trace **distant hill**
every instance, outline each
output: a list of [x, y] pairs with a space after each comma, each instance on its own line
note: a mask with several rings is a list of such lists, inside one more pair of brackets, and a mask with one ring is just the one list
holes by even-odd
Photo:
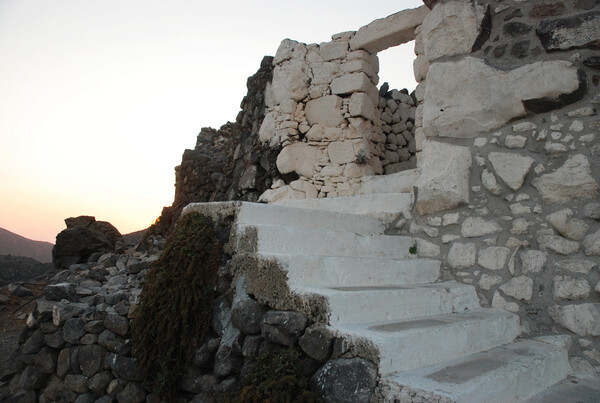
[[122, 235], [126, 245], [130, 246], [134, 246], [140, 241], [141, 241], [147, 229], [148, 228], [141, 230], [126, 234]]
[[49, 273], [54, 273], [54, 269], [52, 263], [41, 263], [29, 257], [0, 255], [0, 286], [2, 286], [14, 282], [29, 281], [41, 275]]
[[11, 232], [0, 227], [0, 255], [8, 255], [29, 257], [43, 263], [52, 262], [52, 252], [53, 244], [48, 242], [38, 241], [31, 240]]

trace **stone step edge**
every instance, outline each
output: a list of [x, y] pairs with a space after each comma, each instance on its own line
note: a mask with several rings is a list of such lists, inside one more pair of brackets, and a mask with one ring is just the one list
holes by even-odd
[[384, 321], [400, 321], [409, 319], [417, 312], [424, 316], [436, 316], [456, 312], [462, 312], [479, 308], [479, 301], [475, 289], [471, 286], [456, 282], [445, 282], [392, 286], [346, 287], [294, 287], [293, 290], [300, 295], [304, 294], [321, 296], [327, 302], [330, 325], [346, 325], [359, 324], [364, 321], [363, 317], [369, 317], [373, 320]]
[[[340, 225], [349, 229], [344, 229], [347, 231], [365, 235], [374, 234], [382, 234], [385, 229], [385, 227], [379, 219], [367, 215], [323, 210], [301, 207], [259, 203], [242, 202], [237, 215], [236, 223], [245, 225], [270, 225], [259, 220], [265, 218], [264, 214], [268, 212], [269, 215], [280, 214], [287, 214], [297, 216], [307, 216], [308, 221], [300, 220], [289, 221], [289, 218], [284, 216], [283, 221], [287, 224], [273, 223], [271, 225], [277, 225], [310, 228], [322, 228], [334, 230], [340, 230], [333, 225]], [[251, 217], [254, 212], [260, 215], [259, 217]], [[266, 217], [266, 221], [273, 220], [273, 217]], [[331, 225], [325, 225], [326, 222], [331, 222]]]
[[[382, 388], [387, 390], [385, 398], [391, 400], [397, 399], [401, 400], [407, 396], [419, 397], [425, 401], [472, 402], [478, 401], [511, 402], [521, 402], [535, 395], [565, 378], [570, 370], [567, 350], [560, 346], [533, 340], [518, 340], [512, 343], [457, 359], [405, 373], [389, 375], [382, 380]], [[460, 377], [462, 373], [465, 378], [463, 382], [451, 381], [452, 377]], [[437, 375], [438, 380], [430, 378]], [[446, 382], [441, 381], [446, 378]]]
[[[254, 252], [255, 256], [263, 259], [276, 260], [287, 269], [289, 285], [296, 287], [329, 287], [353, 285], [372, 285], [379, 284], [374, 281], [370, 284], [359, 283], [352, 283], [350, 278], [344, 279], [347, 283], [322, 282], [323, 277], [311, 278], [311, 282], [303, 281], [300, 274], [295, 275], [296, 265], [301, 265], [311, 259], [315, 265], [320, 265], [321, 269], [316, 269], [315, 272], [322, 272], [334, 269], [322, 267], [330, 262], [336, 260], [348, 265], [355, 264], [360, 265], [360, 268], [335, 267], [342, 273], [347, 273], [349, 278], [356, 271], [362, 270], [364, 276], [364, 270], [368, 270], [374, 277], [382, 271], [388, 271], [393, 275], [394, 270], [406, 275], [419, 271], [428, 271], [427, 275], [431, 277], [431, 281], [427, 282], [418, 281], [406, 282], [386, 282], [385, 285], [404, 285], [437, 283], [441, 275], [441, 262], [435, 259], [425, 258], [404, 258], [382, 257], [362, 257], [327, 255], [295, 255], [266, 252]], [[422, 263], [426, 268], [415, 267]], [[395, 264], [400, 267], [389, 267]], [[408, 264], [409, 268], [401, 267]]]
[[[275, 248], [281, 248], [285, 245], [285, 241], [301, 241], [317, 243], [317, 238], [320, 246], [324, 240], [332, 240], [338, 244], [333, 250], [342, 256], [375, 257], [375, 253], [383, 253], [377, 248], [373, 251], [368, 251], [372, 247], [382, 247], [384, 242], [395, 244], [393, 249], [385, 249], [391, 252], [383, 256], [398, 258], [417, 258], [418, 256], [410, 253], [412, 246], [420, 244], [422, 240], [409, 236], [371, 235], [362, 235], [347, 231], [339, 231], [327, 229], [314, 229], [290, 226], [243, 224], [233, 225], [232, 232], [233, 248], [238, 252], [261, 252], [291, 254], [289, 244], [287, 253], [271, 249], [255, 249], [259, 246], [259, 240], [267, 241], [267, 245], [275, 243], [281, 243]], [[346, 253], [339, 253], [339, 238], [348, 237], [347, 242], [342, 244], [347, 251]], [[349, 250], [350, 246], [360, 247], [361, 251], [354, 254]], [[325, 254], [322, 249], [313, 253], [306, 251], [305, 253], [321, 256]], [[400, 246], [404, 247], [401, 251], [396, 248]], [[306, 250], [306, 245], [301, 246]], [[280, 234], [274, 234], [276, 230]], [[362, 245], [358, 241], [364, 242]]]
[[[502, 309], [492, 308], [480, 308], [459, 313], [454, 313], [431, 316], [416, 317], [400, 321], [374, 322], [351, 325], [334, 325], [328, 327], [336, 336], [344, 340], [351, 346], [358, 345], [364, 350], [364, 346], [368, 346], [369, 357], [376, 357], [380, 374], [384, 375], [400, 371], [411, 371], [422, 366], [426, 366], [484, 351], [513, 341], [519, 335], [519, 316]], [[407, 343], [433, 343], [421, 348], [430, 349], [438, 343], [437, 347], [448, 346], [453, 348], [445, 355], [452, 358], [440, 359], [444, 355], [434, 354], [427, 358], [418, 354], [420, 361], [431, 361], [423, 365], [417, 364], [416, 356], [407, 358], [412, 360], [402, 367], [398, 367], [393, 361], [398, 361], [400, 355], [413, 355], [417, 353], [414, 349], [402, 350], [402, 344]], [[461, 339], [449, 339], [452, 343], [441, 343], [439, 338], [431, 339], [438, 336], [449, 334], [455, 330], [463, 333], [463, 337], [474, 337], [468, 333], [484, 333], [475, 338], [480, 342], [476, 345], [469, 343], [468, 347], [461, 345]], [[439, 320], [445, 323], [421, 326], [417, 325], [407, 329], [391, 329], [387, 331], [377, 331], [369, 328], [380, 326], [403, 324], [410, 324], [417, 321], [433, 321]], [[478, 329], [477, 323], [482, 323], [487, 326]], [[498, 328], [499, 332], [493, 333], [494, 328]], [[490, 338], [494, 333], [499, 337]], [[397, 354], [391, 352], [399, 348]], [[457, 352], [455, 347], [460, 347]]]

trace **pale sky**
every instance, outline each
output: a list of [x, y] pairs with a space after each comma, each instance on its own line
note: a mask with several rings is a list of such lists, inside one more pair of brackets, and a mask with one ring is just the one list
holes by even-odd
[[[180, 163], [184, 149], [194, 147], [196, 136], [203, 126], [219, 127], [237, 116], [241, 100], [246, 93], [246, 78], [256, 72], [264, 55], [274, 55], [281, 40], [287, 37], [307, 44], [329, 41], [332, 34], [356, 29], [374, 20], [401, 10], [421, 6], [421, 0], [381, 1], [368, 3], [363, 0], [293, 1], [114, 0], [0, 0], [0, 227], [32, 239], [54, 242], [56, 234], [65, 228], [63, 218], [85, 214], [111, 222], [124, 234], [145, 228], [159, 215], [163, 206], [171, 205], [174, 195], [174, 167]], [[392, 88], [414, 89], [416, 84], [412, 73], [413, 43], [380, 53], [380, 82], [389, 81]]]

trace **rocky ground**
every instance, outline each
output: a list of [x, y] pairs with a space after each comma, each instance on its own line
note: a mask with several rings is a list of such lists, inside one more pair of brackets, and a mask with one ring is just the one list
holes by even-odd
[[[38, 281], [11, 285], [4, 287], [0, 290], [0, 323], [0, 374], [4, 374], [8, 363], [13, 353], [17, 351], [19, 336], [26, 325], [27, 314], [35, 307], [35, 302], [43, 293], [44, 288], [48, 282], [48, 279], [42, 279]], [[13, 296], [11, 293], [11, 289], [18, 290]], [[4, 379], [0, 378], [0, 385], [4, 383]]]

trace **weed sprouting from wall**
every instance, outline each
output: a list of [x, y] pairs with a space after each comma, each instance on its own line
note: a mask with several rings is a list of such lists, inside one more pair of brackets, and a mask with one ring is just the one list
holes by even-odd
[[186, 359], [193, 350], [200, 345], [210, 329], [211, 315], [218, 269], [221, 256], [221, 247], [209, 219], [197, 213], [190, 213], [180, 219], [175, 229], [168, 238], [161, 256], [148, 272], [140, 298], [140, 303], [132, 326], [133, 353], [146, 384], [154, 391], [167, 400], [172, 401], [176, 398], [177, 385]]
[[323, 401], [310, 391], [309, 381], [303, 370], [302, 354], [296, 349], [276, 346], [270, 351], [265, 352], [258, 356], [251, 366], [245, 381], [246, 385], [234, 399], [229, 399], [229, 402], [244, 403], [273, 402], [314, 403]]

